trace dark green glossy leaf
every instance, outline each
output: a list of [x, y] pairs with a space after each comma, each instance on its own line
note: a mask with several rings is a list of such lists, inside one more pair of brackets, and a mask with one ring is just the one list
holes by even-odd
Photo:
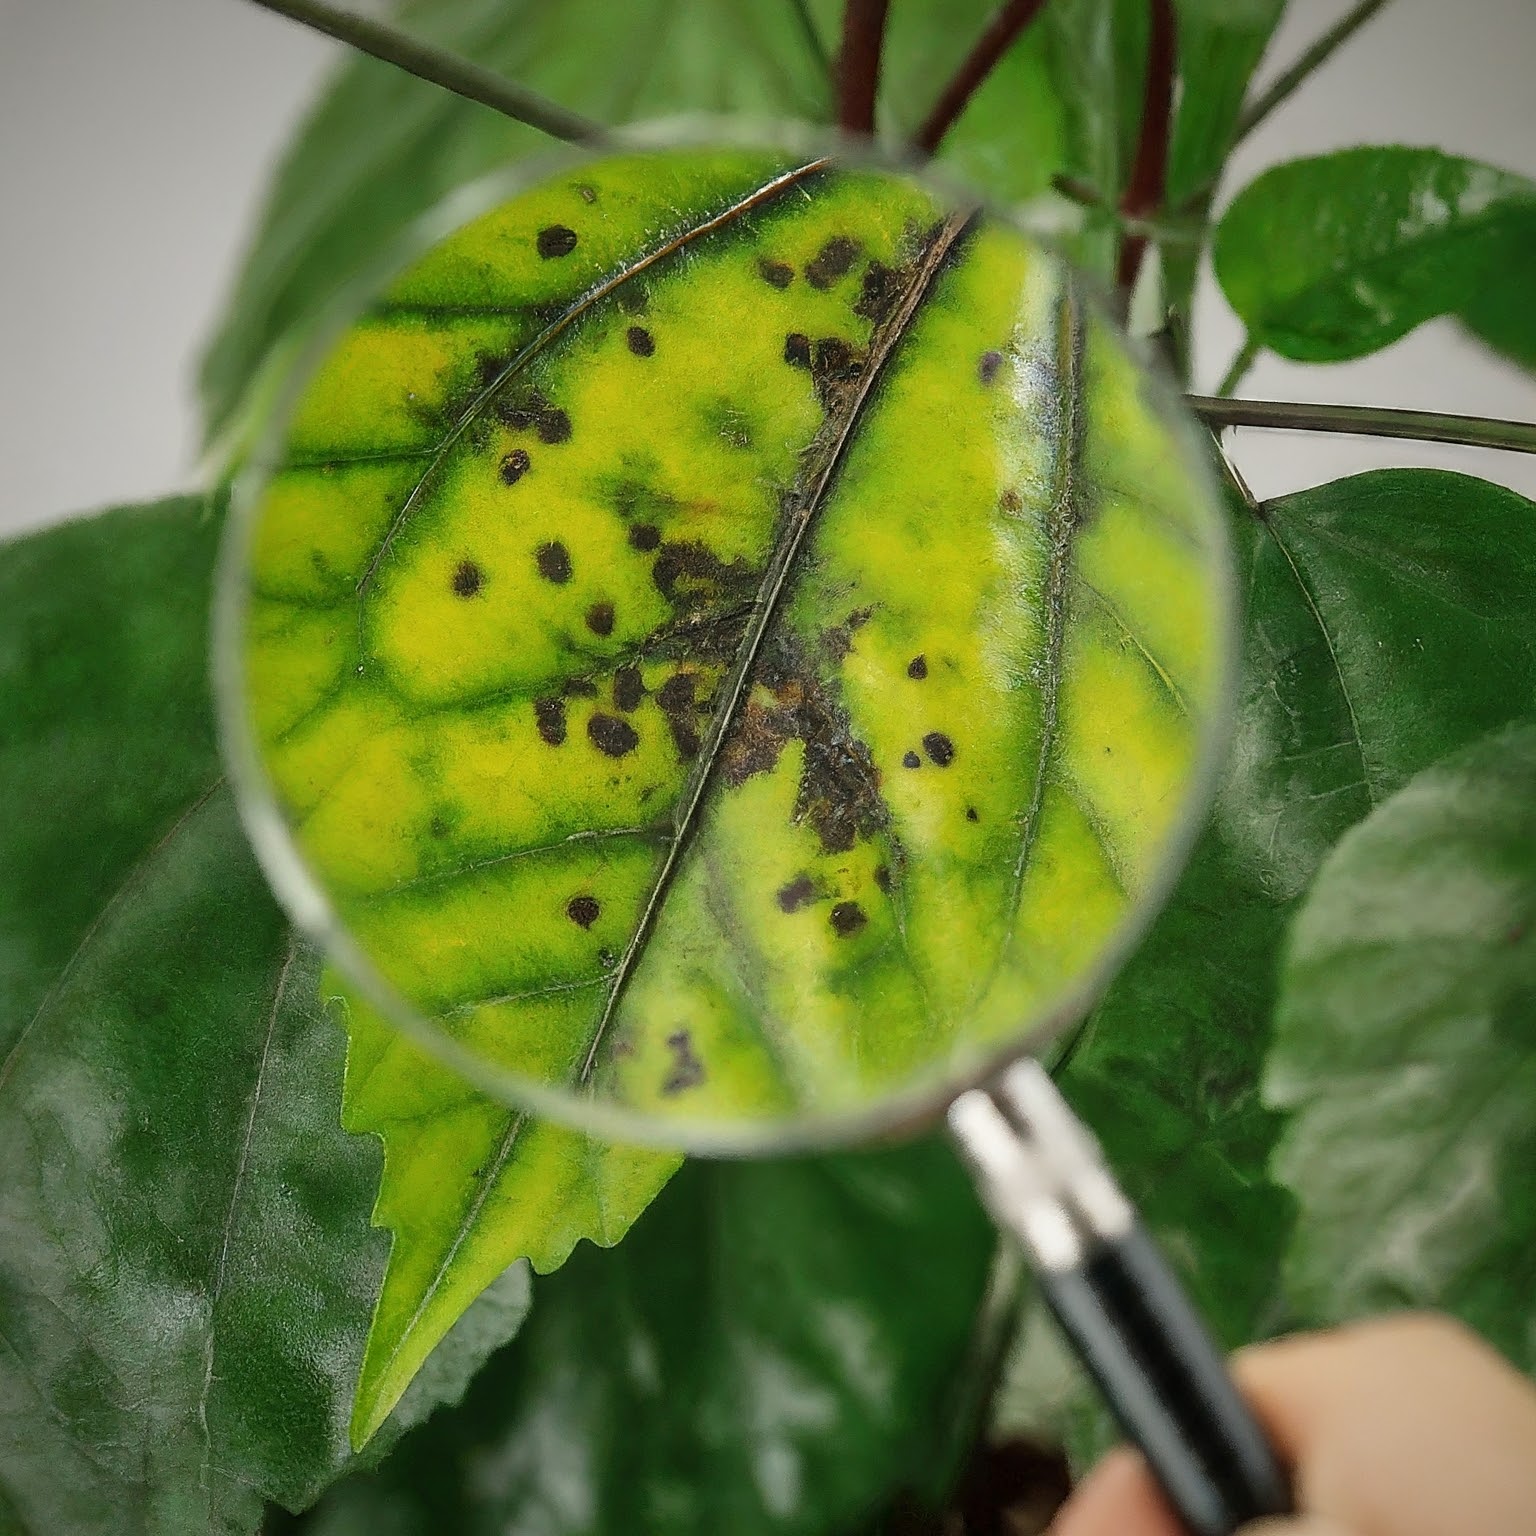
[[[339, 1130], [343, 1033], [321, 1015], [315, 957], [296, 946], [247, 849], [213, 747], [206, 677], [207, 590], [219, 519], [199, 501], [110, 514], [0, 548], [0, 968], [0, 1456], [0, 1506], [23, 1532], [240, 1531], [255, 1527], [264, 1494], [296, 1506], [311, 1500], [347, 1461], [345, 1422], [388, 1244], [366, 1224], [380, 1160], [374, 1147]], [[402, 1422], [459, 1393], [473, 1366], [514, 1329], [521, 1308], [506, 1286], [436, 1363]]]
[[1299, 1219], [1284, 1273], [1290, 1302], [1308, 1321], [1330, 1323], [1390, 1307], [1433, 1307], [1453, 1311], [1528, 1371], [1536, 1367], [1536, 1118], [1536, 727], [1500, 732], [1419, 775], [1343, 840], [1325, 863], [1291, 930], [1265, 1090], [1292, 1117], [1274, 1165], [1299, 1200]]
[[1512, 209], [1500, 218], [1492, 237], [1483, 278], [1458, 310], [1458, 318], [1474, 334], [1491, 347], [1530, 370], [1536, 371], [1536, 305], [1531, 302], [1530, 275], [1536, 268], [1536, 206]]
[[304, 1525], [305, 1536], [519, 1532], [523, 1536], [623, 1536], [653, 1531], [675, 1536], [784, 1536], [850, 1529], [894, 1488], [927, 1481], [963, 1407], [973, 1329], [995, 1240], [948, 1148], [932, 1141], [885, 1153], [780, 1163], [687, 1165], [617, 1250], [581, 1249], [559, 1273], [540, 1282], [532, 1316], [520, 1337], [478, 1380], [461, 1408], [440, 1415], [403, 1445], [378, 1473], [340, 1486]]
[[[264, 366], [285, 367], [295, 346], [346, 283], [373, 262], [379, 249], [457, 186], [551, 145], [543, 135], [374, 60], [349, 61], [299, 133], [269, 194], [258, 232], [231, 297], [226, 317], [203, 362], [201, 385], [208, 435], [215, 436], [234, 424]], [[616, 123], [683, 110], [825, 118], [829, 90], [787, 0], [742, 5], [738, 0], [505, 0], [404, 0], [395, 14], [401, 28], [543, 93], [600, 122]]]
[[1256, 343], [1299, 361], [1326, 362], [1358, 357], [1390, 344], [1427, 319], [1472, 308], [1487, 321], [1486, 340], [1502, 346], [1500, 315], [1519, 314], [1524, 324], [1526, 272], [1508, 265], [1510, 228], [1528, 230], [1536, 209], [1536, 184], [1493, 167], [1431, 150], [1393, 146], [1347, 150], [1273, 167], [1238, 194], [1220, 222], [1213, 245], [1215, 270], [1224, 292]]
[[[1298, 899], [1335, 840], [1421, 768], [1536, 706], [1536, 507], [1501, 487], [1460, 475], [1414, 470], [1373, 472], [1272, 502], [1246, 532], [1246, 646], [1237, 717], [1213, 819], [1170, 903], [1108, 993], [1061, 1078], [1068, 1094], [1100, 1134], [1113, 1163], [1227, 1345], [1262, 1335], [1280, 1320], [1277, 1277], [1290, 1224], [1291, 1196], [1265, 1168], [1283, 1121], [1261, 1101], [1260, 1080], [1271, 1034], [1281, 943]], [[1048, 1399], [1081, 1453], [1092, 1452], [1111, 1434], [1106, 1420], [1055, 1388], [1030, 1357], [1017, 1370], [998, 1430], [1018, 1428]]]

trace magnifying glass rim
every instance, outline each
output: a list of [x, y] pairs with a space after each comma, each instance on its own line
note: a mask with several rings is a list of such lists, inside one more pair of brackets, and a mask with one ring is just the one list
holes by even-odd
[[1206, 818], [1231, 725], [1240, 641], [1234, 560], [1220, 493], [1198, 430], [1160, 366], [1112, 321], [1106, 302], [1089, 293], [1089, 303], [1143, 372], [1171, 444], [1181, 450], [1192, 485], [1217, 511], [1210, 531], [1218, 656], [1211, 707], [1197, 727], [1197, 748], [1178, 815], [1162, 841], [1155, 872], [1081, 974], [1025, 1032], [948, 1053], [929, 1074], [853, 1108], [757, 1119], [658, 1115], [538, 1081], [483, 1058], [426, 1017], [389, 983], [355, 940], [299, 849], [257, 745], [246, 697], [244, 649], [250, 592], [247, 576], [265, 488], [284, 463], [294, 413], [322, 363], [385, 286], [453, 233], [519, 194], [594, 160], [662, 150], [755, 149], [834, 161], [841, 168], [876, 171], [914, 181], [952, 206], [973, 206], [1074, 271], [1053, 235], [1028, 209], [1008, 213], [931, 168], [811, 126], [695, 115], [657, 120], [615, 131], [597, 145], [554, 147], [453, 192], [384, 247], [379, 259], [344, 286], [287, 369], [251, 451], [236, 475], [217, 565], [213, 615], [213, 677], [218, 729], [239, 811], [265, 877], [297, 928], [319, 947], [388, 1023], [497, 1101], [606, 1141], [709, 1156], [768, 1156], [841, 1147], [901, 1135], [936, 1121], [954, 1098], [1024, 1055], [1040, 1055], [1086, 1015], [1140, 941], [1176, 884]]

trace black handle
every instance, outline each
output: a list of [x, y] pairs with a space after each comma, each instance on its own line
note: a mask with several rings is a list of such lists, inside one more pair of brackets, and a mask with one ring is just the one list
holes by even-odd
[[1123, 1235], [1097, 1245], [1078, 1268], [1039, 1274], [1046, 1300], [1110, 1406], [1126, 1436], [1140, 1447], [1175, 1511], [1194, 1536], [1229, 1536], [1249, 1520], [1293, 1512], [1288, 1483], [1263, 1431], [1229, 1375], [1223, 1356], [1159, 1249], [1138, 1222]]

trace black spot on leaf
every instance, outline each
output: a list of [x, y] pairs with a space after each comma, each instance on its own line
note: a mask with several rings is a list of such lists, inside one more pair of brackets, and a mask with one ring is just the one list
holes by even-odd
[[481, 590], [483, 583], [483, 574], [479, 566], [472, 560], [464, 559], [459, 562], [452, 575], [452, 590], [458, 596], [465, 599], [472, 598]]
[[922, 739], [922, 744], [929, 758], [936, 766], [947, 767], [955, 758], [956, 750], [950, 738], [942, 732], [929, 732]]
[[599, 917], [601, 909], [598, 900], [589, 894], [581, 894], [571, 898], [566, 907], [566, 914], [571, 921], [583, 929], [590, 929]]
[[925, 680], [928, 675], [928, 666], [925, 655], [919, 654], [910, 661], [907, 668], [907, 676], [914, 680]]
[[702, 1063], [693, 1051], [690, 1032], [686, 1029], [680, 1029], [669, 1035], [666, 1042], [673, 1054], [673, 1062], [670, 1070], [662, 1085], [663, 1094], [671, 1096], [697, 1085], [704, 1081], [705, 1071]]
[[1002, 352], [989, 349], [980, 356], [977, 369], [979, 381], [985, 386], [994, 383], [1004, 361]]
[[921, 764], [921, 760], [919, 756], [915, 751], [909, 750], [904, 755], [902, 760], [903, 766], [909, 769], [915, 769], [919, 768]]
[[811, 286], [824, 291], [850, 271], [858, 255], [860, 247], [857, 242], [849, 237], [840, 235], [829, 238], [815, 258], [805, 266], [805, 275]]
[[564, 225], [551, 225], [539, 230], [536, 239], [536, 246], [541, 259], [552, 259], [566, 256], [574, 250], [579, 240], [575, 231]]
[[501, 459], [499, 470], [500, 477], [503, 483], [510, 486], [518, 482], [531, 466], [530, 456], [525, 449], [516, 448]]
[[807, 905], [815, 898], [815, 885], [808, 873], [801, 873], [778, 890], [776, 897], [777, 904], [784, 913], [792, 913], [801, 909]]
[[626, 343], [631, 353], [638, 357], [648, 358], [654, 355], [655, 343], [651, 332], [641, 326], [635, 325], [629, 327], [626, 333]]
[[660, 545], [660, 532], [653, 524], [635, 524], [629, 529], [628, 542], [633, 549], [644, 552], [655, 550]]
[[572, 566], [569, 552], [564, 544], [558, 541], [552, 541], [539, 546], [536, 552], [536, 563], [540, 575], [546, 580], [556, 584], [563, 584], [571, 580]]
[[1023, 504], [1022, 499], [1017, 490], [1010, 488], [1002, 493], [999, 499], [999, 507], [1005, 514], [1016, 515], [1021, 511]]
[[837, 904], [832, 908], [829, 919], [834, 930], [840, 937], [847, 937], [857, 933], [867, 924], [868, 918], [862, 907], [856, 901], [845, 901]]
[[810, 338], [803, 333], [793, 332], [786, 335], [783, 357], [792, 366], [810, 368], [812, 359], [812, 348]]
[[595, 698], [599, 691], [597, 685], [590, 677], [574, 676], [565, 680], [562, 684], [562, 690], [565, 696], [572, 697]]
[[567, 733], [565, 704], [560, 698], [540, 698], [535, 701], [534, 708], [539, 735], [547, 745], [558, 746], [564, 743]]
[[764, 281], [774, 288], [782, 290], [790, 286], [794, 277], [793, 268], [786, 263], [765, 258], [758, 258], [757, 271]]
[[585, 623], [589, 630], [601, 637], [606, 637], [612, 634], [615, 624], [615, 610], [612, 602], [600, 601], [590, 607], [585, 616]]
[[613, 758], [620, 758], [634, 751], [639, 745], [639, 735], [628, 722], [617, 717], [598, 712], [588, 720], [587, 731], [592, 744], [601, 752]]
[[860, 298], [854, 307], [854, 313], [878, 325], [886, 320], [894, 309], [903, 288], [902, 274], [872, 259], [864, 273]]
[[979, 821], [979, 814], [975, 806], [968, 806], [965, 813], [967, 821], [974, 822]]
[[567, 441], [572, 433], [570, 418], [564, 410], [556, 408], [547, 408], [537, 417], [536, 428], [540, 440], [546, 444], [553, 445]]
[[891, 872], [888, 866], [883, 864], [876, 867], [874, 871], [874, 880], [877, 886], [882, 892], [889, 893], [892, 887], [892, 879]]
[[626, 713], [636, 709], [646, 692], [639, 668], [632, 666], [623, 666], [616, 671], [613, 686], [613, 698], [615, 707]]

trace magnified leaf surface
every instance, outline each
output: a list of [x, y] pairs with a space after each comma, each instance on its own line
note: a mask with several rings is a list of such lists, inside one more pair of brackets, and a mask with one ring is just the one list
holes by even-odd
[[1129, 359], [1048, 261], [1004, 228], [944, 208], [904, 178], [773, 160], [755, 150], [614, 157], [536, 186], [427, 254], [333, 349], [299, 406], [255, 531], [244, 667], [259, 749], [300, 848], [356, 941], [393, 986], [461, 1042], [525, 1076], [694, 1120], [856, 1108], [1024, 1022], [1078, 980], [1151, 880], [1183, 806], [1218, 668], [1219, 564], [1208, 502]]

